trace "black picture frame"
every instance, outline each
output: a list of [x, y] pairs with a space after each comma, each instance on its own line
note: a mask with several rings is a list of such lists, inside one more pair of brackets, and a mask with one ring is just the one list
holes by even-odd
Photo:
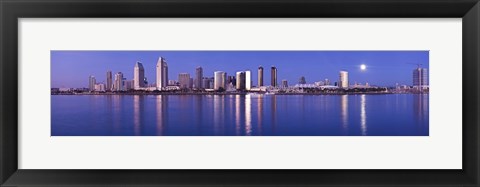
[[[1, 31], [0, 70], [0, 185], [5, 186], [97, 186], [111, 185], [132, 186], [210, 186], [222, 185], [227, 186], [369, 186], [377, 185], [384, 186], [479, 186], [480, 169], [479, 164], [480, 133], [478, 116], [479, 96], [479, 84], [480, 6], [477, 0], [256, 0], [146, 0], [138, 1], [132, 0], [102, 1], [86, 0], [0, 0]], [[269, 18], [286, 17], [290, 18], [311, 17], [366, 18], [462, 18], [462, 60], [462, 78], [463, 142], [463, 169], [459, 170], [284, 170], [107, 170], [30, 170], [18, 169], [18, 45], [18, 18], [55, 18], [57, 17], [80, 18], [172, 17], [200, 17], [207, 18], [216, 17]]]

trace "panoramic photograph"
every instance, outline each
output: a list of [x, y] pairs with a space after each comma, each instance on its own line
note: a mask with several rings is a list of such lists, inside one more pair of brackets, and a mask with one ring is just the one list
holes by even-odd
[[153, 51], [51, 50], [51, 136], [429, 136], [429, 51], [278, 51], [213, 51]]

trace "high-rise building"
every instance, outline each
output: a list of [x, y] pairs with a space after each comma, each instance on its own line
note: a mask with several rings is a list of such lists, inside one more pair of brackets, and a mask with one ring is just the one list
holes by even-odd
[[202, 88], [204, 88], [203, 85], [202, 81], [203, 75], [203, 68], [201, 67], [197, 67], [196, 69], [195, 80], [195, 84], [194, 82], [195, 88], [201, 89]]
[[89, 91], [95, 91], [95, 88], [96, 80], [94, 76], [89, 76]]
[[106, 80], [106, 84], [105, 88], [106, 86], [106, 91], [112, 91], [113, 89], [112, 90], [113, 85], [112, 78], [112, 73], [111, 71], [107, 71], [106, 76], [107, 77]]
[[190, 88], [190, 74], [188, 73], [181, 73], [178, 75], [178, 79], [180, 88], [184, 89], [186, 88]]
[[287, 88], [288, 87], [288, 83], [287, 80], [283, 79], [285, 80], [282, 80], [282, 86], [283, 88]]
[[114, 89], [116, 91], [122, 91], [124, 90], [123, 81], [124, 77], [123, 79], [123, 73], [119, 72], [115, 74], [115, 78]]
[[226, 89], [226, 76], [227, 76], [226, 72], [220, 71], [215, 71], [214, 74], [214, 88], [215, 90]]
[[245, 88], [246, 90], [250, 90], [252, 86], [251, 73], [252, 72], [248, 70], [246, 71], [245, 72]]
[[325, 79], [324, 85], [330, 85], [330, 80], [329, 79]]
[[144, 68], [141, 62], [136, 62], [134, 69], [134, 77], [133, 82], [134, 80], [134, 89], [139, 89], [145, 86], [145, 83]]
[[271, 69], [271, 86], [276, 87], [278, 86], [277, 79], [277, 68], [274, 66], [272, 66]]
[[299, 83], [300, 84], [306, 84], [306, 80], [304, 76], [302, 76], [301, 78], [300, 76]]
[[211, 79], [207, 77], [203, 77], [202, 80], [202, 82], [203, 88], [207, 89], [211, 89], [210, 84]]
[[428, 86], [428, 72], [426, 68], [420, 68], [420, 67], [413, 70], [413, 86], [415, 87], [422, 88], [426, 86]]
[[343, 88], [347, 88], [349, 87], [348, 72], [346, 71], [340, 71], [339, 74], [339, 83], [338, 87]]
[[246, 75], [244, 71], [238, 71], [240, 72], [236, 72], [236, 89], [239, 90], [245, 90], [246, 82]]
[[160, 90], [161, 90], [167, 86], [168, 86], [168, 66], [165, 59], [166, 58], [160, 57], [159, 58], [156, 65], [156, 79], [157, 89]]
[[258, 83], [257, 81], [258, 87], [264, 86], [264, 84], [263, 79], [264, 81], [263, 74], [264, 68], [261, 66], [259, 66], [258, 71]]

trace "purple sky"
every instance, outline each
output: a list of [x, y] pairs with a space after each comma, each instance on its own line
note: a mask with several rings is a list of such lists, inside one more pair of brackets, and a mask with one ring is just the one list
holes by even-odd
[[[169, 69], [169, 79], [178, 80], [178, 73], [190, 73], [192, 78], [195, 74], [195, 68], [201, 65], [205, 77], [213, 77], [213, 71], [225, 71], [229, 75], [235, 75], [235, 71], [251, 70], [253, 83], [257, 85], [257, 67], [262, 65], [264, 69], [264, 83], [270, 86], [270, 68], [273, 64], [278, 70], [278, 84], [285, 78], [290, 85], [297, 84], [300, 77], [304, 75], [308, 84], [328, 78], [332, 84], [338, 80], [340, 70], [348, 70], [350, 84], [357, 82], [363, 84], [367, 81], [370, 85], [389, 86], [394, 86], [396, 83], [410, 85], [412, 84], [412, 70], [420, 63], [422, 67], [429, 69], [429, 51], [424, 51], [51, 51], [51, 87], [88, 87], [88, 78], [91, 74], [96, 77], [97, 82], [106, 82], [106, 71], [111, 70], [113, 74], [121, 71], [126, 79], [133, 79], [133, 70], [136, 61], [142, 62], [145, 69], [145, 74], [150, 84], [155, 83], [155, 69], [158, 57], [162, 56], [166, 58]], [[364, 71], [360, 70], [360, 64], [365, 64], [368, 68]]]

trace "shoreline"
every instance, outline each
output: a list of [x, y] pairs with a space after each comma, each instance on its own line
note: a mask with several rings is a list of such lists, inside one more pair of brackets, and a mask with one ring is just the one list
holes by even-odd
[[417, 95], [430, 94], [428, 93], [400, 93], [386, 92], [388, 93], [382, 92], [365, 92], [343, 93], [267, 93], [249, 92], [245, 92], [243, 93], [63, 93], [51, 94], [51, 96], [58, 95], [380, 95], [401, 94], [413, 94]]

